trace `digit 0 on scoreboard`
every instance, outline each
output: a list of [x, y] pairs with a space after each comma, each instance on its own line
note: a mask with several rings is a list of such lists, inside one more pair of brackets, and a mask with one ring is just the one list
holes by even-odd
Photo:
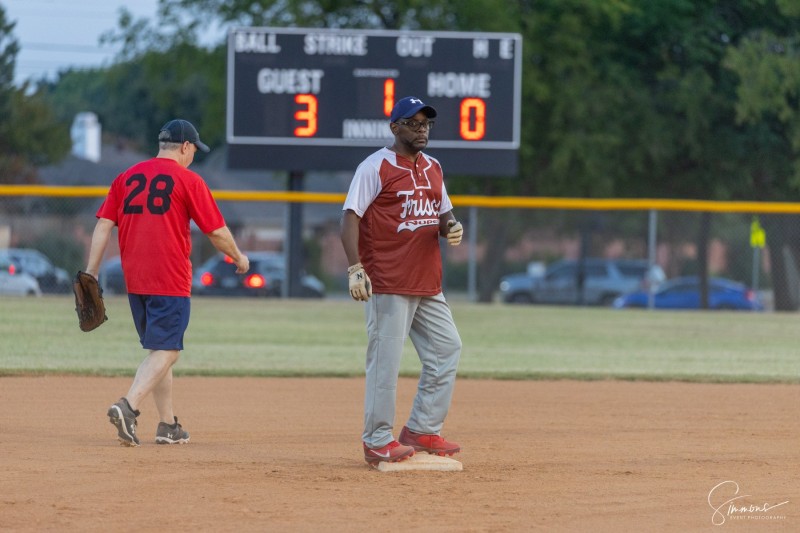
[[463, 139], [472, 141], [484, 138], [486, 127], [486, 106], [484, 101], [479, 98], [468, 98], [461, 101], [460, 110], [460, 134]]
[[431, 131], [427, 151], [447, 161], [451, 157], [463, 172], [513, 173], [520, 141], [521, 57], [522, 40], [518, 34], [498, 33], [382, 31], [346, 29], [270, 28], [235, 28], [230, 30], [228, 42], [228, 99], [226, 123], [229, 163], [234, 166], [278, 165], [283, 159], [300, 169], [341, 167], [363, 159], [366, 149], [384, 146], [392, 140], [388, 120], [395, 102], [404, 96], [415, 96], [437, 109], [436, 128]]

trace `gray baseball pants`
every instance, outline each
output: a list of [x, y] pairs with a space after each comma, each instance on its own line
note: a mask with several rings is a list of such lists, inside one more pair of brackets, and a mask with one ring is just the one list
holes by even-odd
[[439, 434], [450, 406], [462, 344], [449, 307], [442, 293], [435, 296], [426, 297], [386, 294], [374, 294], [366, 304], [367, 336], [365, 410], [363, 440], [369, 448], [379, 448], [394, 440], [393, 431], [396, 408], [396, 391], [403, 348], [406, 338], [410, 336], [422, 365], [418, 388], [406, 427], [416, 433]]

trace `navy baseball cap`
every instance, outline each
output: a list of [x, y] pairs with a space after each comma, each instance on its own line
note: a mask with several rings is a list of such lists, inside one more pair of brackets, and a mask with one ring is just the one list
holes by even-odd
[[204, 152], [210, 152], [209, 146], [200, 141], [199, 134], [194, 126], [188, 121], [181, 119], [175, 119], [166, 123], [161, 129], [159, 133], [158, 140], [164, 142], [172, 142], [181, 144], [188, 141], [193, 144], [199, 149]]
[[429, 118], [433, 118], [437, 116], [436, 110], [432, 107], [425, 104], [421, 99], [411, 96], [399, 99], [394, 106], [390, 116], [390, 121], [395, 122], [402, 118], [409, 118], [421, 111]]

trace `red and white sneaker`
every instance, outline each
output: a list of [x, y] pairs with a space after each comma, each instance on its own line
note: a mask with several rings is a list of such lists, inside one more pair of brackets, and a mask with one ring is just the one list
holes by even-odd
[[440, 456], [450, 456], [456, 453], [460, 452], [460, 446], [456, 443], [448, 441], [436, 434], [424, 434], [413, 432], [404, 426], [399, 437], [399, 442], [404, 445], [413, 447], [416, 452], [425, 452]]
[[399, 462], [407, 459], [414, 455], [415, 451], [413, 447], [402, 445], [395, 440], [382, 447], [377, 449], [371, 449], [363, 442], [364, 454], [366, 462], [372, 465], [382, 462]]

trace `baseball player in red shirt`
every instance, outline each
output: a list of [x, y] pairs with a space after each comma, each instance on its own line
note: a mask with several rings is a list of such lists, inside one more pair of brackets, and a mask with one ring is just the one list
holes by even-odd
[[152, 392], [160, 420], [156, 433], [156, 441], [159, 445], [189, 442], [189, 434], [182, 428], [173, 412], [172, 369], [183, 349], [183, 337], [189, 322], [192, 278], [190, 220], [194, 222], [218, 250], [231, 258], [240, 274], [249, 271], [249, 259], [238, 248], [208, 187], [201, 177], [188, 169], [197, 150], [209, 151], [193, 125], [186, 120], [176, 119], [166, 123], [158, 133], [159, 151], [156, 157], [132, 166], [113, 181], [106, 199], [97, 212], [98, 221], [93, 234], [86, 272], [96, 277], [113, 229], [117, 225], [121, 258], [131, 311], [141, 344], [149, 353], [140, 365], [127, 395], [112, 405], [107, 412], [110, 422], [116, 426], [120, 442], [127, 446], [138, 446], [140, 442], [136, 432], [138, 409], [146, 395]]
[[[341, 238], [350, 265], [348, 269], [350, 294], [355, 300], [366, 302], [366, 320], [368, 336], [364, 428], [362, 437], [365, 460], [370, 464], [402, 461], [422, 451], [443, 456], [460, 452], [460, 446], [441, 437], [440, 432], [450, 406], [462, 344], [449, 307], [442, 293], [442, 267], [438, 236], [446, 237], [451, 245], [459, 245], [464, 231], [452, 214], [452, 205], [445, 188], [442, 169], [438, 161], [423, 152], [436, 116], [436, 110], [414, 97], [406, 97], [396, 102], [390, 117], [390, 128], [394, 138], [393, 145], [379, 150], [365, 159], [356, 170], [343, 207]], [[397, 382], [403, 346], [409, 335], [423, 364], [418, 389], [409, 418], [396, 441], [393, 436]]]

